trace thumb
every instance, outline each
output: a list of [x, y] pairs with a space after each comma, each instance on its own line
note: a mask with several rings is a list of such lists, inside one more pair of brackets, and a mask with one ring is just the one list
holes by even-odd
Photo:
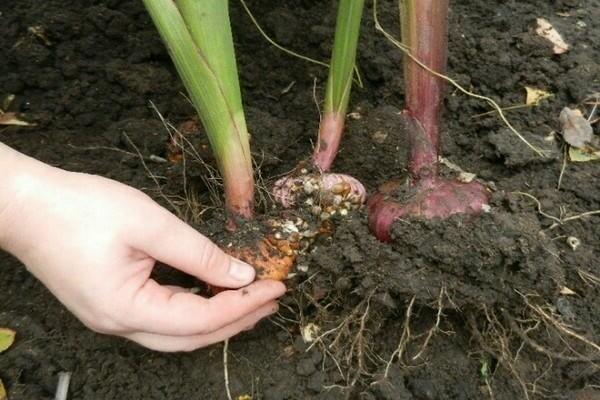
[[217, 245], [169, 212], [158, 205], [154, 205], [161, 210], [161, 216], [148, 219], [141, 223], [143, 231], [137, 234], [137, 248], [156, 260], [160, 261], [186, 273], [192, 275], [209, 284], [221, 287], [236, 288], [250, 284], [255, 279], [255, 269], [249, 265], [224, 253]]

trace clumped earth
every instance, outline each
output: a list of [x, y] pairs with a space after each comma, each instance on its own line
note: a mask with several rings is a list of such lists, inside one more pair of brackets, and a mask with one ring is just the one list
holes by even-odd
[[[392, 244], [381, 244], [368, 233], [365, 210], [335, 219], [336, 230], [330, 238], [320, 238], [310, 251], [299, 258], [299, 268], [282, 303], [280, 314], [230, 342], [229, 363], [230, 388], [235, 398], [246, 394], [255, 399], [496, 399], [537, 398], [600, 399], [599, 349], [600, 275], [600, 214], [582, 214], [600, 209], [600, 169], [598, 163], [563, 164], [563, 150], [560, 143], [558, 115], [565, 105], [591, 112], [590, 96], [600, 91], [600, 9], [596, 0], [532, 0], [527, 2], [470, 0], [452, 3], [449, 72], [461, 85], [493, 98], [505, 106], [524, 103], [524, 86], [541, 88], [555, 95], [537, 106], [507, 112], [508, 117], [530, 141], [550, 151], [547, 159], [538, 157], [508, 131], [485, 104], [449, 89], [445, 105], [444, 156], [492, 188], [491, 211], [474, 220], [454, 216], [446, 221], [401, 220], [394, 226]], [[8, 110], [22, 112], [36, 127], [0, 129], [0, 140], [43, 161], [71, 170], [100, 174], [140, 188], [221, 243], [228, 242], [210, 151], [202, 134], [188, 137], [198, 153], [176, 166], [166, 162], [169, 134], [154, 109], [176, 126], [194, 115], [162, 45], [140, 1], [9, 1], [0, 4], [0, 95], [16, 95]], [[59, 371], [73, 372], [69, 399], [174, 398], [226, 399], [221, 345], [187, 354], [159, 354], [120, 339], [97, 335], [83, 328], [14, 258], [0, 253], [0, 324], [18, 331], [18, 342], [0, 357], [0, 376], [12, 399], [52, 399]], [[322, 96], [326, 70], [293, 58], [266, 43], [235, 0], [231, 5], [241, 75], [254, 155], [260, 170], [260, 186], [266, 188], [310, 153], [319, 121], [312, 88]], [[357, 60], [365, 86], [353, 92], [351, 120], [334, 170], [357, 176], [372, 191], [390, 178], [405, 176], [407, 142], [398, 115], [402, 102], [401, 52], [375, 31], [369, 4]], [[335, 21], [335, 3], [312, 0], [280, 2], [252, 0], [249, 5], [268, 33], [280, 44], [320, 60], [328, 59]], [[537, 17], [547, 17], [573, 47], [566, 55], [553, 55], [552, 46], [534, 33]], [[380, 20], [390, 31], [397, 32], [397, 7], [390, 1], [380, 2]], [[196, 286], [198, 282], [162, 266], [156, 272], [163, 281]], [[260, 211], [271, 210], [266, 190], [260, 190]]]

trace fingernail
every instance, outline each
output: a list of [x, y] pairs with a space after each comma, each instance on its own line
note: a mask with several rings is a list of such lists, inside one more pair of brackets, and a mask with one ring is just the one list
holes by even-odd
[[250, 283], [254, 279], [255, 275], [255, 270], [249, 265], [237, 259], [233, 259], [230, 266], [229, 273], [230, 276], [235, 279], [242, 282], [246, 282]]

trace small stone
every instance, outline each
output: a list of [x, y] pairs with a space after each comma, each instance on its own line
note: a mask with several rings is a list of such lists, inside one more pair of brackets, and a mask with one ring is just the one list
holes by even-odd
[[310, 181], [305, 181], [303, 185], [303, 189], [306, 194], [311, 194], [314, 192], [315, 188]]
[[296, 368], [296, 373], [300, 376], [309, 376], [316, 372], [316, 369], [312, 359], [308, 358], [303, 358], [297, 363]]
[[313, 374], [312, 374], [307, 383], [307, 388], [312, 391], [316, 393], [317, 393], [321, 392], [325, 381], [325, 374], [322, 372], [317, 372]]
[[387, 307], [392, 310], [397, 308], [397, 303], [387, 291], [384, 292], [375, 296], [375, 300], [379, 303]]
[[567, 238], [567, 244], [571, 247], [573, 251], [577, 250], [577, 249], [581, 244], [581, 242], [577, 237], [571, 236]]
[[335, 287], [337, 290], [344, 291], [349, 289], [352, 287], [352, 283], [349, 277], [343, 277], [338, 279], [335, 283]]
[[313, 348], [311, 351], [310, 356], [312, 361], [315, 366], [318, 366], [323, 360], [323, 353], [317, 348]]

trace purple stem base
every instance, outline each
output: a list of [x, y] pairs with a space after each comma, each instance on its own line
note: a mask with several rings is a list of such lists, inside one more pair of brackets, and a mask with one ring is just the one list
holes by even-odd
[[439, 218], [443, 219], [455, 214], [479, 214], [486, 208], [489, 197], [489, 192], [483, 185], [474, 181], [467, 183], [439, 178], [418, 181], [413, 188], [415, 192], [409, 199], [401, 203], [391, 199], [400, 186], [400, 182], [384, 184], [375, 195], [371, 196], [367, 204], [369, 215], [369, 228], [378, 239], [385, 242], [391, 241], [391, 227], [396, 220], [404, 218], [419, 217], [427, 219]]

